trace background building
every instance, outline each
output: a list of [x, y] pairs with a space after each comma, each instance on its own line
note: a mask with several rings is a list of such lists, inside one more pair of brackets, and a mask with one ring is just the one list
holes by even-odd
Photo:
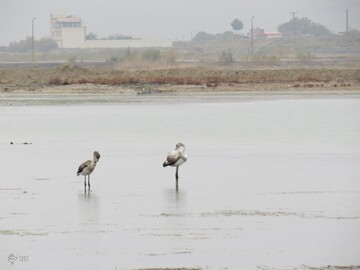
[[58, 44], [58, 48], [126, 48], [130, 47], [133, 48], [156, 47], [172, 47], [172, 41], [164, 39], [130, 39], [114, 40], [106, 39], [86, 40], [86, 28], [83, 26], [81, 18], [76, 16], [70, 15], [53, 15], [53, 13], [50, 17], [50, 26], [51, 36]]
[[64, 37], [66, 41], [69, 37], [63, 35], [63, 32], [72, 32], [72, 29], [75, 33], [76, 31], [80, 32], [82, 32], [78, 30], [83, 29], [81, 30], [85, 31], [85, 29], [82, 25], [82, 21], [80, 17], [63, 15], [57, 15], [51, 14], [50, 17], [50, 28], [51, 36], [58, 44], [58, 48], [63, 48], [62, 42]]
[[284, 35], [282, 33], [278, 32], [265, 32], [265, 30], [260, 28], [255, 28], [254, 31], [254, 36], [257, 38], [280, 38]]

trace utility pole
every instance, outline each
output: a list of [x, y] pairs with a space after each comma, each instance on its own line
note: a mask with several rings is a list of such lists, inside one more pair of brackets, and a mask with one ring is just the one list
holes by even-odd
[[35, 55], [34, 40], [34, 21], [36, 18], [37, 17], [33, 17], [32, 22], [32, 60], [33, 64], [35, 61]]
[[254, 45], [253, 41], [254, 37], [253, 26], [253, 19], [256, 17], [252, 16], [251, 21], [251, 48], [252, 60], [254, 60]]
[[346, 12], [346, 33], [348, 36], [349, 32], [349, 22], [348, 17], [349, 11], [347, 8], [345, 12]]
[[294, 45], [296, 45], [296, 29], [295, 18], [295, 14], [298, 12], [290, 12], [291, 15], [292, 13], [293, 21], [293, 31]]

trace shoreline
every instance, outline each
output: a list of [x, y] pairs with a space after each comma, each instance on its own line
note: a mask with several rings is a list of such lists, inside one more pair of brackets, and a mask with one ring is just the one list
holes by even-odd
[[107, 104], [146, 102], [223, 102], [293, 98], [307, 98], [360, 97], [360, 69], [350, 68], [314, 69], [310, 68], [294, 69], [240, 69], [225, 67], [210, 68], [204, 67], [176, 67], [160, 69], [130, 70], [111, 68], [71, 66], [67, 65], [61, 67], [51, 68], [0, 68], [0, 105], [26, 105], [102, 103]]
[[231, 91], [227, 90], [205, 91], [201, 91], [189, 88], [185, 91], [181, 90], [163, 91], [165, 90], [138, 91], [121, 87], [111, 87], [111, 89], [99, 89], [94, 86], [90, 87], [87, 91], [83, 90], [83, 84], [80, 89], [72, 86], [61, 86], [54, 88], [44, 89], [33, 91], [24, 91], [20, 90], [16, 91], [0, 93], [0, 106], [26, 106], [49, 105], [106, 105], [129, 104], [154, 103], [227, 103], [257, 101], [283, 100], [298, 99], [313, 99], [360, 98], [360, 88], [351, 90], [329, 89], [295, 89], [265, 90], [235, 90]]

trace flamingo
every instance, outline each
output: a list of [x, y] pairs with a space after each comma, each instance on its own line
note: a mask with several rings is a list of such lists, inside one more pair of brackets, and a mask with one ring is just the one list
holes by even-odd
[[93, 156], [93, 160], [88, 160], [82, 163], [79, 167], [77, 172], [77, 176], [82, 175], [84, 175], [84, 181], [85, 193], [86, 191], [86, 176], [88, 176], [88, 189], [90, 192], [90, 174], [94, 171], [95, 167], [101, 156], [100, 156], [99, 152], [95, 151], [94, 150]]
[[177, 144], [176, 145], [175, 149], [168, 153], [166, 160], [163, 164], [163, 167], [172, 166], [172, 167], [176, 167], [176, 171], [175, 175], [176, 181], [176, 186], [178, 186], [178, 174], [179, 166], [186, 162], [187, 160], [187, 156], [185, 153], [185, 145], [181, 142]]

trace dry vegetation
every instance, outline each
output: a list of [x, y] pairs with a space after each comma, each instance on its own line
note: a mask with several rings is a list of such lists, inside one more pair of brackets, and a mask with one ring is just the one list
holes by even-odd
[[250, 89], [265, 90], [272, 86], [275, 91], [278, 88], [333, 88], [360, 89], [360, 69], [340, 68], [317, 69], [313, 68], [274, 69], [242, 69], [234, 67], [230, 68], [219, 68], [202, 66], [192, 67], [177, 67], [158, 69], [134, 70], [127, 70], [116, 68], [92, 67], [87, 68], [74, 65], [66, 65], [64, 66], [49, 68], [6, 68], [0, 69], [0, 91], [33, 90], [40, 90], [45, 87], [49, 88], [67, 85], [85, 85], [96, 89], [97, 86], [104, 85], [115, 87], [123, 87], [137, 89], [140, 87], [147, 87], [153, 89], [159, 89], [163, 86], [169, 88], [174, 87], [178, 90], [182, 89], [178, 87], [199, 86], [197, 89], [240, 90], [249, 87]]

